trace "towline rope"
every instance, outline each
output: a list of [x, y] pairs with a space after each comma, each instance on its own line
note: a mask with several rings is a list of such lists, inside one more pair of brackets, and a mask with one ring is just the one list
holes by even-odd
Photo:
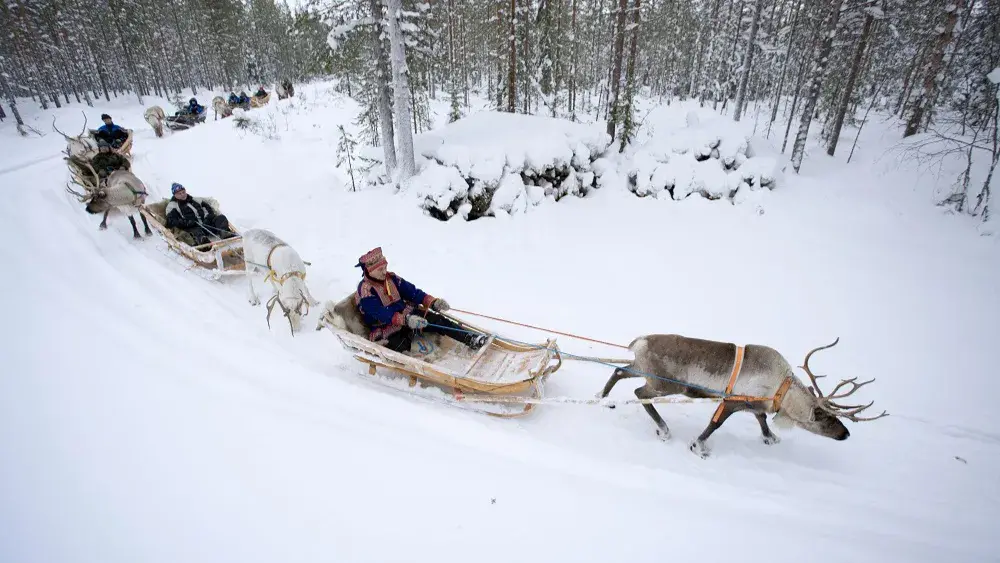
[[554, 330], [513, 321], [501, 318], [459, 309], [452, 308], [451, 311], [489, 319], [509, 324], [561, 335], [577, 339], [601, 344], [624, 349], [630, 349], [626, 346], [622, 345], [600, 340]]
[[[572, 359], [605, 365], [612, 368], [633, 374], [638, 377], [646, 377], [661, 380], [716, 396], [708, 399], [710, 401], [726, 400], [750, 403], [757, 402], [771, 401], [774, 397], [758, 397], [733, 394], [662, 376], [651, 374], [633, 369], [629, 366], [620, 366], [606, 361], [602, 358], [598, 358], [576, 355], [559, 350], [560, 356], [565, 359]], [[508, 342], [537, 350], [548, 350], [545, 346], [524, 342], [493, 334], [495, 338]], [[558, 402], [574, 404], [614, 404], [612, 403], [602, 403], [603, 399], [567, 399]], [[652, 399], [642, 400], [637, 399], [626, 401], [620, 404], [649, 404], [649, 402], [695, 402], [695, 399], [675, 401], [656, 401]], [[482, 334], [478, 332], [430, 323], [427, 325], [440, 329], [471, 334]], [[498, 401], [492, 400], [499, 397], [490, 397], [489, 402], [526, 402], [530, 400], [514, 397], [517, 401], [510, 401], [506, 399]], [[542, 399], [530, 399], [533, 401]]]

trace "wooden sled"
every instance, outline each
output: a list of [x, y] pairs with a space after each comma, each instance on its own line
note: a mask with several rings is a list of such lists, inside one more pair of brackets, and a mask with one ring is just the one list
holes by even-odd
[[250, 97], [250, 104], [252, 108], [258, 108], [264, 106], [269, 102], [271, 94], [269, 93], [262, 97]]
[[[202, 269], [208, 270], [217, 275], [232, 273], [241, 273], [245, 271], [245, 265], [243, 256], [242, 237], [239, 236], [227, 239], [219, 239], [202, 245], [192, 246], [181, 241], [172, 229], [166, 227], [166, 215], [165, 210], [169, 200], [165, 199], [159, 202], [143, 206], [140, 211], [147, 218], [151, 228], [160, 234], [165, 240], [169, 247], [189, 260], [196, 266]], [[218, 214], [220, 209], [217, 201], [211, 198], [205, 198]], [[230, 223], [230, 230], [238, 234], [234, 226]]]
[[[533, 404], [515, 405], [516, 410], [510, 412], [510, 403], [504, 403], [500, 412], [481, 408], [489, 405], [489, 395], [520, 396], [537, 399], [542, 397], [541, 386], [544, 380], [561, 366], [562, 360], [554, 339], [547, 339], [542, 345], [528, 346], [512, 343], [494, 335], [476, 352], [454, 339], [439, 335], [424, 334], [414, 341], [408, 354], [396, 352], [368, 340], [368, 330], [354, 304], [354, 294], [335, 304], [329, 303], [318, 322], [317, 331], [324, 327], [332, 331], [346, 349], [367, 366], [369, 375], [376, 375], [379, 368], [409, 376], [409, 387], [414, 387], [419, 379], [451, 393], [454, 401], [459, 402], [467, 395], [475, 396], [474, 408], [492, 416], [511, 418], [525, 415], [531, 411]], [[465, 329], [486, 334], [490, 333], [449, 315], [444, 315]]]
[[[132, 161], [131, 151], [133, 143], [133, 129], [125, 129], [128, 135], [126, 139], [119, 148], [112, 148], [112, 151], [118, 153]], [[94, 140], [94, 145], [96, 148], [96, 138], [97, 129], [92, 129], [88, 131], [90, 135]], [[91, 158], [97, 154], [96, 150], [87, 156], [91, 157]]]

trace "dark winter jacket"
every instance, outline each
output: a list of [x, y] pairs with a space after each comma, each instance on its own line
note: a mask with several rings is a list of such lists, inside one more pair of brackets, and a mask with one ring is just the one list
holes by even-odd
[[201, 224], [208, 224], [215, 216], [215, 210], [203, 199], [190, 196], [181, 201], [172, 196], [165, 209], [167, 228], [178, 228], [186, 230], [197, 227]]
[[235, 95], [236, 94], [231, 94], [228, 99], [228, 104], [234, 106], [239, 104], [240, 100], [239, 96]]
[[109, 172], [109, 168], [111, 171], [121, 169], [130, 170], [130, 164], [128, 160], [120, 154], [111, 152], [99, 153], [91, 159], [91, 165], [95, 171], [101, 176], [106, 176]]
[[[370, 340], [379, 341], [398, 331], [405, 326], [407, 316], [419, 305], [427, 307], [434, 301], [433, 297], [390, 271], [387, 275], [389, 284], [365, 277], [358, 285], [355, 301], [366, 325], [371, 330]], [[386, 295], [387, 305], [383, 300], [380, 292]], [[388, 285], [388, 290], [384, 289]]]
[[94, 136], [98, 139], [103, 139], [113, 146], [120, 146], [128, 137], [128, 132], [116, 124], [111, 123], [110, 127], [106, 124], [97, 129]]
[[199, 115], [205, 111], [205, 107], [199, 104], [189, 104], [183, 109], [186, 113], [194, 115]]
[[245, 95], [241, 95], [239, 98], [239, 104], [249, 104], [250, 102], [250, 97]]
[[266, 96], [267, 92], [262, 88], [255, 93], [255, 97], [261, 98]]

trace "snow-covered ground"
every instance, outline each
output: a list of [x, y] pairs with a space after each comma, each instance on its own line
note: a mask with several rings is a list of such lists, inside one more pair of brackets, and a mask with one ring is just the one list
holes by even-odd
[[[338, 299], [355, 289], [357, 256], [381, 244], [393, 270], [457, 307], [623, 343], [645, 333], [668, 333], [774, 346], [797, 366], [807, 350], [841, 337], [840, 344], [810, 362], [830, 378], [878, 378], [860, 394], [892, 415], [872, 423], [850, 424], [851, 438], [839, 443], [798, 430], [781, 432], [781, 444], [765, 446], [753, 417], [737, 414], [709, 440], [714, 455], [705, 461], [686, 450], [711, 417], [712, 405], [661, 405], [675, 438], [662, 444], [641, 407], [543, 406], [526, 418], [501, 421], [374, 383], [327, 331], [314, 332], [316, 308], [294, 339], [280, 322], [268, 332], [262, 308], [247, 304], [243, 278], [214, 282], [194, 275], [155, 237], [133, 242], [127, 220], [116, 216], [105, 233], [63, 189], [67, 178], [59, 135], [20, 139], [7, 121], [0, 128], [0, 222], [4, 319], [0, 381], [0, 560], [21, 562], [334, 561], [732, 561], [998, 561], [1000, 549], [995, 523], [1000, 517], [1000, 421], [993, 404], [1000, 390], [994, 354], [1000, 314], [1000, 248], [995, 237], [980, 237], [973, 223], [932, 206], [926, 178], [878, 164], [893, 130], [873, 125], [849, 166], [813, 148], [802, 170], [748, 206], [719, 201], [641, 198], [613, 185], [514, 217], [437, 221], [391, 189], [348, 192], [345, 172], [335, 168], [336, 125], [352, 123], [357, 106], [322, 85], [303, 86], [304, 99], [271, 103], [277, 140], [233, 129], [230, 119], [157, 139], [141, 118], [143, 108], [126, 99], [89, 110], [92, 125], [102, 110], [136, 131], [134, 170], [160, 198], [179, 180], [193, 195], [214, 196], [238, 228], [269, 228], [311, 262], [307, 282], [318, 300]], [[550, 397], [593, 397], [611, 373], [606, 367], [568, 363], [548, 383]], [[645, 126], [660, 132], [685, 126], [690, 106], [676, 104], [650, 112]], [[620, 356], [621, 351], [559, 337], [563, 350]], [[64, 132], [82, 124], [78, 106], [55, 112]], [[526, 329], [486, 323], [509, 337], [537, 340], [544, 336]], [[48, 132], [51, 115], [23, 107], [33, 126]], [[628, 398], [638, 379], [617, 386], [612, 397]]]

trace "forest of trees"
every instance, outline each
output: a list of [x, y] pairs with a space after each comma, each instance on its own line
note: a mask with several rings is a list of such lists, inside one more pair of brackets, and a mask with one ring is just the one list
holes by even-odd
[[[605, 121], [619, 149], [630, 141], [641, 118], [634, 105], [637, 95], [665, 102], [692, 98], [737, 120], [753, 120], [756, 134], [780, 140], [797, 172], [802, 165], [807, 136], [818, 129], [829, 154], [851, 149], [838, 144], [844, 125], [859, 125], [873, 112], [898, 116], [904, 137], [926, 132], [942, 144], [942, 151], [963, 151], [998, 162], [997, 87], [986, 76], [1000, 64], [1000, 0], [312, 0], [292, 6], [272, 0], [6, 0], [0, 11], [5, 40], [0, 47], [0, 92], [16, 113], [15, 99], [29, 97], [44, 106], [73, 98], [89, 102], [92, 96], [168, 94], [183, 88], [227, 89], [246, 83], [338, 75], [343, 90], [363, 105], [360, 121], [367, 143], [386, 147], [395, 166], [394, 139], [404, 132], [392, 121], [404, 110], [407, 136], [430, 128], [429, 99], [450, 101], [452, 120], [463, 116], [473, 94], [489, 99], [496, 110]], [[967, 183], [947, 201], [957, 209], [988, 216], [989, 182], [978, 188]], [[392, 30], [387, 4], [399, 4], [397, 28]], [[397, 96], [401, 79], [407, 86], [404, 97]]]

